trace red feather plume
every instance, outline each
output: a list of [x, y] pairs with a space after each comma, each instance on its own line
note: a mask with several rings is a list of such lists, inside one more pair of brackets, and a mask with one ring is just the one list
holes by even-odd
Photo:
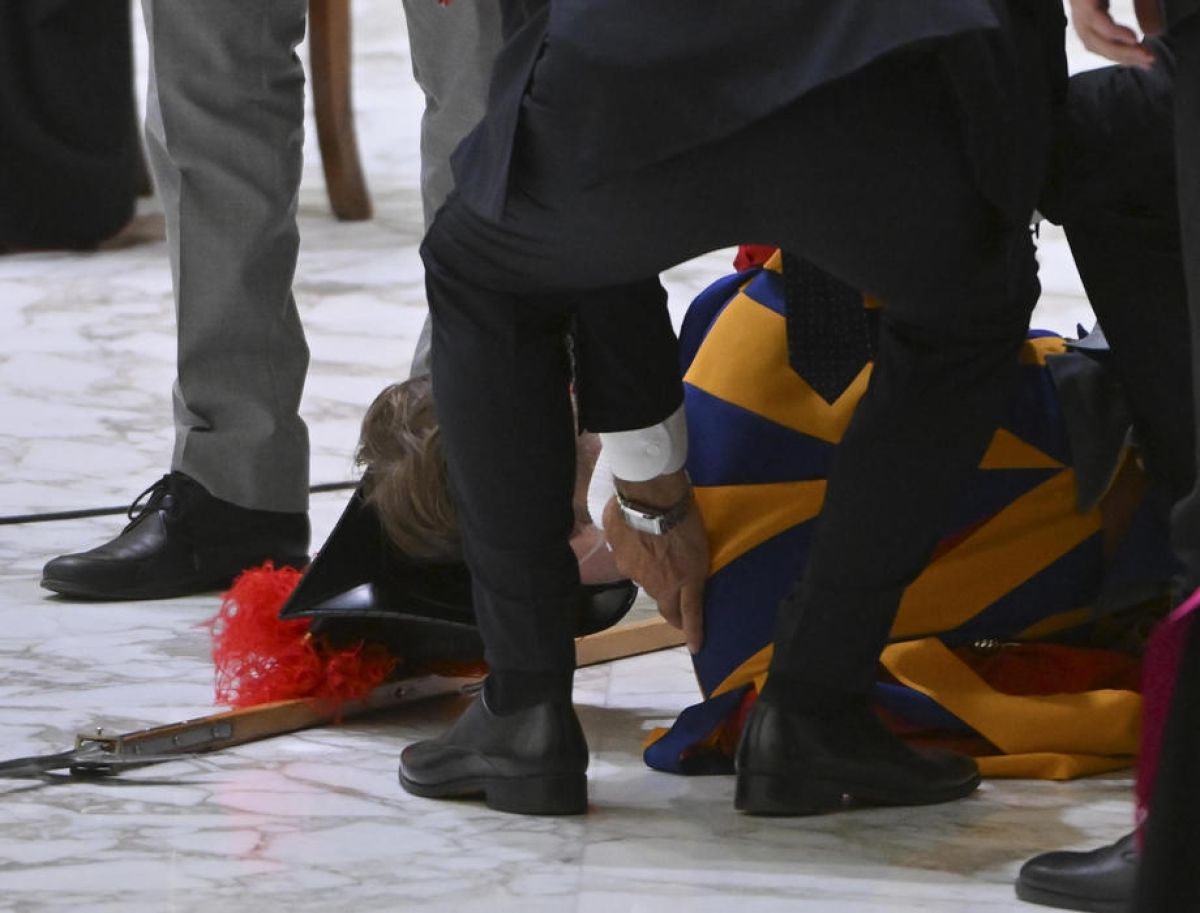
[[212, 635], [216, 702], [239, 708], [295, 698], [328, 698], [339, 702], [360, 699], [389, 679], [397, 665], [397, 659], [380, 646], [360, 643], [348, 648], [332, 649], [310, 636], [308, 619], [282, 620], [277, 615], [301, 578], [300, 572], [288, 567], [276, 568], [269, 562], [262, 567], [245, 571], [224, 596], [219, 612], [208, 624]]

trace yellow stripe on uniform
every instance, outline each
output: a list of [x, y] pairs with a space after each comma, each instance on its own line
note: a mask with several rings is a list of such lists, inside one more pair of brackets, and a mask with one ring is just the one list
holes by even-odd
[[1094, 618], [1094, 611], [1092, 607], [1088, 606], [1053, 614], [1038, 621], [1016, 635], [1015, 639], [1019, 641], [1028, 641], [1045, 639], [1056, 633], [1072, 629], [1085, 624]]
[[840, 440], [867, 385], [870, 369], [868, 364], [832, 405], [826, 403], [789, 366], [784, 317], [739, 291], [714, 323], [685, 376], [685, 381], [709, 394], [783, 426], [831, 443]]
[[1059, 559], [1100, 529], [1100, 515], [1097, 508], [1080, 515], [1075, 509], [1075, 474], [1067, 469], [1011, 502], [1006, 508], [948, 552], [938, 557], [905, 592], [892, 633], [893, 638], [906, 638], [955, 629]]
[[1133, 756], [1118, 756], [1110, 757], [1070, 753], [1029, 752], [1015, 755], [992, 755], [976, 757], [981, 776], [991, 779], [1002, 778], [1060, 780], [1067, 780], [1121, 770], [1131, 767], [1135, 760]]
[[715, 573], [740, 556], [777, 535], [816, 516], [823, 501], [826, 485], [825, 479], [752, 485], [702, 486], [696, 488], [694, 494], [700, 509], [712, 552], [710, 574]]
[[987, 470], [1020, 469], [1063, 469], [1064, 464], [1005, 429], [999, 428], [995, 433], [981, 462], [979, 468]]
[[773, 653], [773, 644], [769, 644], [747, 659], [725, 678], [709, 697], [713, 698], [747, 684], [755, 684], [761, 693], [761, 684], [765, 681], [767, 672]]
[[1030, 338], [1026, 340], [1021, 350], [1020, 359], [1021, 363], [1027, 365], [1034, 364], [1044, 366], [1046, 362], [1046, 356], [1064, 354], [1068, 351], [1064, 339], [1057, 336], [1046, 336]]
[[1100, 758], [1117, 766], [1126, 766], [1138, 750], [1141, 730], [1141, 697], [1135, 691], [1104, 689], [1075, 693], [1020, 696], [995, 690], [935, 637], [887, 646], [880, 661], [898, 681], [930, 697], [1008, 755], [1043, 754]]

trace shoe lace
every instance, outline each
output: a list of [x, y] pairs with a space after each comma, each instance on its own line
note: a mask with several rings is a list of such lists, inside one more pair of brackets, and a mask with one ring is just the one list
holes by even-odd
[[157, 509], [161, 503], [164, 507], [170, 507], [174, 500], [171, 490], [170, 481], [170, 475], [164, 475], [137, 496], [127, 510], [128, 523], [126, 528], [132, 526], [148, 512]]

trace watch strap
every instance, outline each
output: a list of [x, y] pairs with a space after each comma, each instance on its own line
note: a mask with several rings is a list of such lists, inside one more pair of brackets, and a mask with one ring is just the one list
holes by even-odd
[[695, 502], [691, 488], [681, 500], [667, 508], [654, 507], [627, 499], [618, 491], [616, 495], [625, 524], [638, 531], [653, 535], [664, 535], [679, 525], [688, 516]]

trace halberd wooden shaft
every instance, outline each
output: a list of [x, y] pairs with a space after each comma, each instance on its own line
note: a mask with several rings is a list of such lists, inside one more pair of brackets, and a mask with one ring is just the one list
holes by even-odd
[[[437, 696], [474, 693], [485, 677], [480, 675], [417, 675], [381, 685], [364, 698], [351, 701], [308, 698], [297, 698], [232, 710], [109, 736], [100, 729], [77, 736], [75, 750], [0, 764], [0, 776], [32, 777], [60, 769], [93, 776], [218, 750], [303, 730]], [[577, 665], [584, 667], [681, 645], [684, 636], [660, 618], [622, 625], [576, 639]]]

